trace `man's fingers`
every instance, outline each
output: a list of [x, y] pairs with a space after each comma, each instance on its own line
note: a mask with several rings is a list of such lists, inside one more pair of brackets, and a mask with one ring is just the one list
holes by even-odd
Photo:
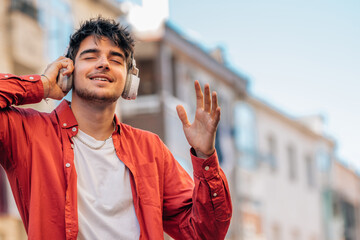
[[214, 90], [212, 93], [212, 107], [211, 114], [213, 118], [214, 116], [214, 115], [216, 112], [216, 110], [218, 106], [217, 94]]
[[190, 124], [188, 120], [188, 118], [185, 110], [183, 106], [182, 105], [178, 105], [176, 108], [179, 118], [181, 121], [184, 127], [187, 126], [191, 125]]
[[194, 84], [195, 85], [196, 99], [197, 99], [196, 102], [196, 106], [197, 110], [198, 108], [202, 108], [204, 107], [204, 103], [203, 94], [201, 88], [201, 87], [198, 81], [196, 80]]
[[44, 72], [44, 73], [52, 83], [55, 83], [58, 75], [61, 69], [65, 69], [61, 74], [70, 76], [74, 69], [73, 61], [71, 59], [61, 56], [56, 60], [47, 66], [47, 67]]
[[204, 111], [210, 113], [211, 106], [211, 102], [210, 89], [209, 84], [205, 84], [204, 89], [205, 96], [204, 97]]
[[218, 106], [216, 110], [215, 118], [214, 118], [217, 125], [218, 125], [218, 124], [220, 120], [221, 112], [221, 108]]
[[72, 73], [74, 69], [73, 61], [69, 59], [68, 63], [67, 61], [66, 70], [62, 73], [65, 75], [66, 75], [70, 76]]
[[220, 107], [217, 107], [213, 115], [213, 118], [215, 126], [217, 126], [220, 120], [221, 111]]
[[62, 74], [65, 75], [70, 75], [73, 71], [74, 70], [73, 61], [71, 59], [67, 58], [61, 58], [57, 63], [57, 67], [59, 72], [62, 69], [66, 69], [64, 70], [63, 70]]

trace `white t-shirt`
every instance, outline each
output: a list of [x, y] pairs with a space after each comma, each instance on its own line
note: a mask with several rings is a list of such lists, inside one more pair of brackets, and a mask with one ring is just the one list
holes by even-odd
[[[105, 141], [98, 141], [90, 136], [79, 130], [77, 135], [73, 138], [74, 144], [75, 166], [77, 173], [77, 190], [79, 231], [78, 240], [105, 239], [109, 240], [114, 239], [130, 240], [139, 239], [140, 233], [140, 227], [135, 212], [130, 181], [129, 170], [116, 155], [114, 145], [111, 137]], [[97, 147], [104, 145], [96, 150], [88, 146]]]

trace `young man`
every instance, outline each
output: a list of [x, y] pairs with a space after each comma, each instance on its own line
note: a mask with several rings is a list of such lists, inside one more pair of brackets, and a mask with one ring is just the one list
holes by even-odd
[[[117, 100], [122, 94], [128, 73], [131, 69], [134, 42], [129, 33], [114, 21], [98, 18], [86, 22], [71, 37], [67, 57], [61, 57], [49, 65], [42, 75], [18, 76], [0, 73], [0, 163], [6, 171], [24, 225], [30, 239], [163, 239], [163, 230], [176, 239], [223, 239], [227, 231], [232, 213], [231, 203], [227, 181], [219, 165], [214, 145], [216, 129], [220, 116], [216, 93], [210, 94], [209, 86], [205, 85], [203, 93], [198, 82], [195, 82], [197, 108], [194, 122], [190, 125], [183, 106], [177, 106], [178, 115], [183, 124], [184, 133], [191, 147], [191, 155], [194, 171], [194, 182], [177, 162], [163, 143], [155, 134], [130, 127], [120, 122], [114, 114]], [[31, 109], [16, 108], [11, 106], [39, 102], [43, 98], [61, 99], [65, 94], [56, 82], [60, 69], [64, 69], [63, 74], [73, 76], [72, 102], [63, 101], [51, 114], [41, 113]]]

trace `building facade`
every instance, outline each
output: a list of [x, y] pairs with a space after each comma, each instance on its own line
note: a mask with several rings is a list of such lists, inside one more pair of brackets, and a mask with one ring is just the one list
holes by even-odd
[[242, 220], [242, 239], [256, 239], [279, 240], [291, 239], [298, 240], [323, 240], [328, 239], [325, 234], [324, 201], [324, 193], [332, 186], [330, 181], [334, 152], [335, 142], [323, 134], [320, 129], [315, 129], [319, 124], [319, 118], [314, 118], [306, 121], [290, 117], [269, 104], [254, 97], [249, 97], [244, 101], [239, 103], [236, 110], [236, 118], [237, 128], [235, 134], [238, 158], [237, 165], [237, 191], [239, 199], [239, 214]]
[[328, 239], [333, 240], [341, 239], [348, 240], [355, 240], [360, 238], [360, 178], [357, 173], [339, 161], [335, 161], [332, 171], [332, 188], [328, 192], [328, 205], [327, 212], [329, 217], [327, 219], [327, 233]]

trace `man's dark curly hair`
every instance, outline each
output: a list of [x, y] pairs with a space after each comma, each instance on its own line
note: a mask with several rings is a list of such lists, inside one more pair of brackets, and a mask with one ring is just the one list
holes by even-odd
[[75, 33], [71, 35], [68, 50], [66, 56], [71, 59], [75, 62], [75, 58], [78, 51], [81, 43], [85, 38], [89, 36], [94, 36], [97, 40], [105, 37], [109, 39], [124, 51], [126, 59], [128, 70], [131, 68], [134, 48], [135, 42], [128, 30], [122, 26], [118, 23], [111, 19], [107, 19], [100, 17], [85, 21]]

